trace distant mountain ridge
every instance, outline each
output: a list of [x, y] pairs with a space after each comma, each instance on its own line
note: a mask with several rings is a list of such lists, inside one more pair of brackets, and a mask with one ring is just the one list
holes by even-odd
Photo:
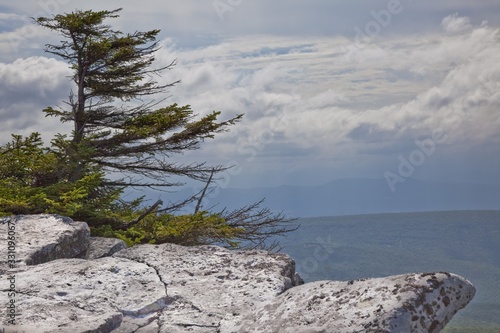
[[[322, 185], [310, 186], [298, 186], [288, 185], [266, 188], [219, 188], [206, 198], [202, 205], [206, 208], [216, 205], [215, 210], [225, 208], [232, 209], [248, 205], [265, 197], [263, 205], [274, 211], [283, 211], [287, 216], [306, 217], [399, 212], [435, 211], [444, 210], [500, 210], [500, 185], [457, 183], [446, 183], [407, 179], [404, 183], [398, 184], [396, 191], [392, 192], [384, 179], [338, 179]], [[195, 191], [191, 188], [187, 188], [175, 193], [163, 194], [164, 202], [173, 202], [192, 195]]]

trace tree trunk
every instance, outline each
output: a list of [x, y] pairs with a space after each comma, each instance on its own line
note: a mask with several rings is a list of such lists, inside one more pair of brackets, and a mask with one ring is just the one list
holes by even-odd
[[83, 161], [81, 161], [81, 154], [79, 153], [80, 145], [84, 137], [85, 123], [85, 105], [86, 101], [85, 96], [85, 88], [84, 84], [85, 80], [86, 69], [81, 67], [81, 62], [79, 62], [80, 69], [78, 79], [77, 105], [74, 108], [74, 130], [72, 142], [73, 142], [72, 149], [69, 156], [70, 160], [69, 162], [73, 169], [71, 172], [69, 181], [74, 182], [82, 178], [84, 168]]

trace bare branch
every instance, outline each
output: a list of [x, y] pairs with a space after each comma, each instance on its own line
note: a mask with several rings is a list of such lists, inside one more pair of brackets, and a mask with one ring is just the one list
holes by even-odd
[[138, 223], [148, 215], [152, 213], [157, 210], [158, 207], [163, 204], [162, 200], [159, 199], [150, 207], [144, 212], [136, 219], [130, 222], [125, 224], [120, 227], [120, 230], [126, 230]]
[[275, 236], [282, 236], [290, 232], [297, 230], [300, 226], [293, 223], [297, 219], [291, 218], [286, 218], [282, 212], [278, 213], [273, 213], [269, 208], [258, 208], [263, 203], [264, 199], [262, 200], [229, 212], [224, 209], [219, 213], [231, 227], [238, 228], [243, 230], [236, 238], [245, 243], [243, 247], [248, 249], [255, 248], [263, 248], [268, 250], [276, 248], [279, 244], [276, 241], [266, 246], [266, 241]]
[[199, 198], [195, 209], [194, 214], [198, 213], [199, 210], [201, 206], [202, 202], [203, 199], [210, 184], [212, 180], [212, 178], [215, 172], [215, 168], [213, 168], [209, 178], [206, 183], [205, 187], [203, 189]]

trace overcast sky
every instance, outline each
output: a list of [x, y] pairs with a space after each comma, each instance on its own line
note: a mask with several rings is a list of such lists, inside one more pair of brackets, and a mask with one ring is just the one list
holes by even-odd
[[11, 1], [1, 0], [0, 8], [0, 144], [8, 141], [11, 133], [24, 134], [39, 130], [48, 142], [54, 133], [71, 131], [70, 125], [43, 116], [43, 107], [62, 105], [71, 88], [67, 64], [43, 52], [43, 44], [58, 41], [58, 36], [30, 25], [29, 17], [49, 16], [79, 9], [112, 9], [123, 7], [120, 18], [108, 22], [124, 32], [161, 28], [162, 49], [157, 54], [157, 66], [179, 60], [176, 68], [158, 79], [163, 82], [183, 81], [168, 92], [168, 103], [190, 104], [200, 116], [216, 109], [222, 111], [222, 119], [244, 112], [244, 120], [227, 133], [207, 142], [200, 151], [180, 157], [181, 161], [200, 160], [237, 165], [219, 184], [223, 187], [257, 187], [287, 184], [319, 184], [341, 178], [386, 178], [396, 189], [407, 178], [452, 182], [500, 183], [500, 2], [496, 0], [459, 0], [423, 1], [255, 0], [87, 1], [61, 0]]

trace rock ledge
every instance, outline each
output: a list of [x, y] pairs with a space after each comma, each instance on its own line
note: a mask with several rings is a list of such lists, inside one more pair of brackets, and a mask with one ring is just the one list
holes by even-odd
[[[289, 256], [261, 251], [232, 251], [216, 246], [185, 247], [173, 244], [143, 245], [125, 248], [123, 242], [113, 239], [91, 238], [86, 223], [54, 215], [32, 215], [0, 219], [0, 234], [8, 235], [8, 225], [15, 225], [15, 268], [10, 268], [4, 255], [0, 260], [0, 297], [6, 304], [15, 304], [14, 310], [0, 311], [0, 331], [26, 333], [73, 332], [154, 333], [207, 332], [219, 333], [242, 332], [343, 332], [394, 332], [435, 333], [440, 331], [458, 311], [467, 305], [475, 294], [475, 287], [462, 277], [446, 272], [407, 274], [382, 278], [351, 281], [321, 281], [304, 284], [295, 271], [295, 263]], [[0, 242], [0, 252], [8, 253], [8, 242]]]

